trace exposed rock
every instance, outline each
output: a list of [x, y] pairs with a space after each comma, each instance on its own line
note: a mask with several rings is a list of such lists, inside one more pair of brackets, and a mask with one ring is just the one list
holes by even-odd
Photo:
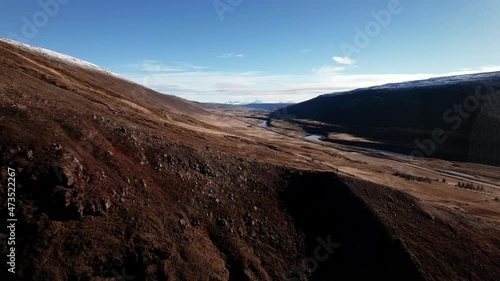
[[226, 220], [222, 218], [217, 218], [216, 221], [216, 225], [221, 226], [227, 226], [228, 224]]
[[101, 205], [104, 211], [107, 212], [111, 207], [111, 203], [109, 199], [107, 198], [102, 198], [101, 201]]
[[57, 181], [57, 184], [67, 187], [70, 187], [75, 184], [75, 177], [72, 171], [67, 167], [62, 167], [56, 165], [52, 167], [52, 171], [55, 176], [55, 180]]
[[53, 150], [57, 151], [63, 148], [62, 147], [60, 144], [54, 143], [53, 143], [50, 148]]

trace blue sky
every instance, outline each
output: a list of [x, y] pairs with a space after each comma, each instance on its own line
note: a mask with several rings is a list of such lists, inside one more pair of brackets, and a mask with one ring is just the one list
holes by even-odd
[[47, 0], [35, 1], [3, 0], [0, 9], [0, 36], [22, 41], [89, 61], [162, 92], [202, 102], [255, 101], [274, 102], [303, 101], [321, 94], [379, 84], [454, 74], [500, 70], [500, 16], [500, 0], [466, 0], [444, 1], [418, 0], [286, 0], [219, 0], [107, 1]]

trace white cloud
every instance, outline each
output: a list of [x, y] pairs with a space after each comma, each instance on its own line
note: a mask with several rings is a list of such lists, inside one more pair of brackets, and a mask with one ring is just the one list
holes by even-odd
[[175, 95], [186, 99], [204, 102], [223, 102], [237, 100], [244, 103], [259, 100], [266, 102], [279, 102], [286, 101], [301, 102], [315, 97], [321, 94], [344, 91], [360, 88], [392, 83], [426, 79], [434, 77], [467, 74], [490, 71], [500, 71], [500, 66], [490, 66], [473, 69], [468, 69], [445, 73], [388, 74], [358, 74], [354, 75], [341, 73], [345, 66], [324, 66], [310, 70], [310, 74], [292, 75], [280, 75], [254, 71], [242, 72], [210, 71], [198, 71], [194, 69], [177, 72], [155, 72], [149, 73], [139, 72], [133, 69], [121, 74], [127, 78], [163, 93]]
[[182, 68], [177, 68], [165, 65], [160, 63], [159, 61], [144, 59], [143, 61], [136, 63], [125, 65], [126, 68], [129, 68], [134, 69], [138, 71], [149, 72], [147, 73], [156, 72], [169, 72], [182, 71], [186, 70]]
[[340, 64], [347, 65], [353, 65], [357, 62], [356, 61], [348, 57], [337, 57], [335, 56], [331, 58], [336, 62]]
[[459, 75], [472, 73], [483, 72], [493, 72], [500, 71], [500, 66], [484, 66], [476, 69], [472, 68], [466, 68], [456, 72], [452, 72], [453, 75]]
[[346, 67], [344, 66], [324, 66], [322, 67], [316, 68], [312, 70], [312, 71], [318, 75], [322, 76], [329, 75], [333, 75], [346, 69]]
[[135, 73], [139, 74], [142, 73], [147, 73], [144, 75], [148, 75], [161, 73], [180, 72], [195, 71], [204, 69], [208, 69], [208, 67], [196, 65], [191, 64], [182, 62], [174, 62], [167, 65], [160, 62], [161, 61], [147, 59], [143, 59], [142, 61], [134, 63], [122, 65], [120, 68], [126, 70], [126, 72]]
[[195, 65], [189, 63], [181, 62], [176, 62], [173, 64], [181, 68], [188, 69], [199, 70], [203, 69], [207, 69], [210, 67]]
[[247, 57], [243, 54], [237, 53], [225, 53], [217, 55], [217, 58], [243, 58]]
[[500, 71], [500, 66], [485, 66], [480, 68], [481, 72], [493, 72]]

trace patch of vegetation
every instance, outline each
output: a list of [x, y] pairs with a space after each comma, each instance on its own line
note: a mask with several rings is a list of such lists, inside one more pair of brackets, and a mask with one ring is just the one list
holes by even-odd
[[44, 74], [42, 74], [40, 78], [42, 80], [50, 84], [57, 86], [57, 80], [53, 77], [48, 76]]
[[480, 185], [475, 185], [472, 183], [466, 183], [458, 182], [457, 187], [465, 189], [473, 190], [478, 191], [484, 191], [484, 187]]
[[427, 177], [420, 177], [404, 173], [398, 172], [397, 172], [392, 175], [396, 176], [401, 177], [405, 179], [413, 181], [424, 182], [431, 183], [433, 180]]
[[346, 160], [352, 163], [367, 165], [368, 163], [364, 161], [356, 160], [348, 158], [345, 158]]

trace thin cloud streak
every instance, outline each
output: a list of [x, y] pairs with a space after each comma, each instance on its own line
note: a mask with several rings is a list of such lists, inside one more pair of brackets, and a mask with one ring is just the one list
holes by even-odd
[[243, 58], [247, 57], [243, 54], [235, 53], [225, 53], [217, 55], [217, 58], [227, 59], [232, 58]]
[[180, 62], [175, 62], [168, 64], [168, 65], [156, 60], [145, 59], [135, 63], [127, 64], [120, 66], [120, 69], [123, 69], [129, 72], [140, 73], [146, 73], [149, 75], [154, 73], [175, 72], [186, 72], [196, 70], [208, 69], [209, 67], [194, 65], [188, 63]]
[[165, 65], [160, 63], [159, 61], [153, 60], [144, 59], [143, 61], [136, 63], [126, 65], [123, 67], [138, 71], [151, 73], [152, 72], [168, 72], [185, 71], [185, 69], [183, 68], [177, 68]]

